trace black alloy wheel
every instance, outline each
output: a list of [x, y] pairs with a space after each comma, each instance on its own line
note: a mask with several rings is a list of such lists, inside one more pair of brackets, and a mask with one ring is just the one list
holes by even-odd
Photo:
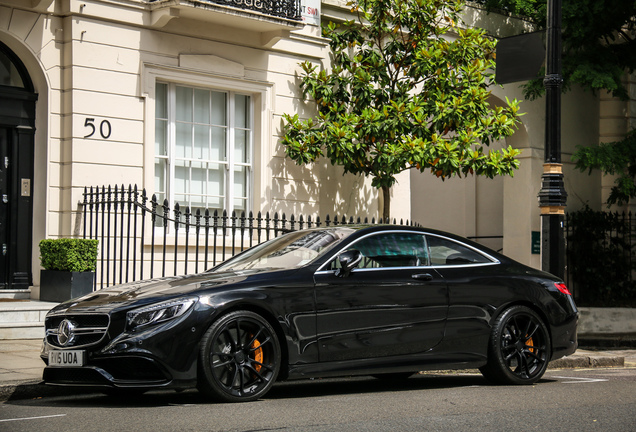
[[213, 323], [202, 338], [200, 356], [198, 387], [201, 392], [217, 400], [227, 402], [244, 402], [256, 400], [269, 391], [278, 376], [281, 360], [281, 352], [279, 342], [274, 329], [262, 316], [249, 311], [235, 311], [223, 316]]
[[551, 345], [549, 333], [541, 318], [530, 308], [523, 306], [515, 306], [506, 310], [497, 318], [491, 332], [488, 353], [488, 363], [480, 369], [483, 375], [492, 382], [503, 384], [531, 384], [537, 382], [544, 374], [550, 359]]

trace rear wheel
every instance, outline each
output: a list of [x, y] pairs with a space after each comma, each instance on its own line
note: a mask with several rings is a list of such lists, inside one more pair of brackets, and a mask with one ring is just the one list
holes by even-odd
[[551, 345], [549, 333], [541, 318], [532, 310], [524, 306], [514, 306], [503, 312], [501, 316], [497, 318], [491, 332], [488, 353], [488, 363], [480, 369], [483, 375], [492, 382], [503, 384], [531, 384], [537, 382], [544, 374], [549, 361]]
[[204, 336], [201, 343], [199, 377], [198, 389], [214, 399], [226, 402], [244, 402], [256, 400], [269, 391], [276, 379], [280, 368], [281, 356], [280, 345], [273, 328], [262, 316], [249, 311], [235, 311], [223, 316], [213, 323]]

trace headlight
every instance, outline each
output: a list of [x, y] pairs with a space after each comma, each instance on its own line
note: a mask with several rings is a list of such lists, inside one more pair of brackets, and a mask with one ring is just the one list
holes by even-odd
[[163, 302], [144, 307], [127, 312], [127, 326], [129, 330], [163, 322], [177, 318], [184, 314], [195, 304], [198, 299], [197, 297], [187, 297]]

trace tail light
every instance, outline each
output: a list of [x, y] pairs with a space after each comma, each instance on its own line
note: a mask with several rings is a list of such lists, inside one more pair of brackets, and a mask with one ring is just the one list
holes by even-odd
[[564, 283], [554, 283], [555, 286], [558, 290], [559, 291], [564, 294], [567, 295], [571, 296], [572, 294]]

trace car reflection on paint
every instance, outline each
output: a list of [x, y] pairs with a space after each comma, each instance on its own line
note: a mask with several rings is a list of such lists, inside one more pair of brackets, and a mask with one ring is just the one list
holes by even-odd
[[569, 291], [559, 278], [523, 265], [464, 238], [439, 231], [399, 226], [364, 226], [342, 225], [293, 232], [256, 246], [206, 272], [195, 275], [135, 282], [106, 289], [58, 305], [46, 316], [46, 333], [42, 353], [45, 383], [54, 385], [93, 386], [108, 390], [182, 389], [196, 387], [204, 394], [221, 401], [250, 401], [263, 397], [277, 380], [332, 376], [371, 375], [381, 378], [406, 378], [420, 370], [478, 368], [492, 383], [531, 384], [541, 379], [549, 361], [573, 353], [577, 348], [576, 331], [578, 312]]

